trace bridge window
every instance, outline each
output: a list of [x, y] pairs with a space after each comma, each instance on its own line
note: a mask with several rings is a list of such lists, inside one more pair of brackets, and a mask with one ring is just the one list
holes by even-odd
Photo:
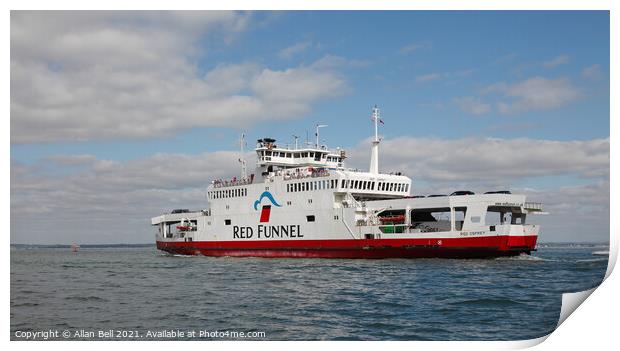
[[300, 153], [294, 153], [294, 158], [300, 158]]
[[286, 158], [292, 158], [292, 153], [286, 153]]

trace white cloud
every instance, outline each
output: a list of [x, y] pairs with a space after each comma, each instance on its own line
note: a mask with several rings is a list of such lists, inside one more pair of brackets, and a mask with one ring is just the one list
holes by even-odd
[[419, 82], [426, 82], [433, 81], [441, 79], [441, 74], [437, 73], [432, 73], [428, 74], [422, 75], [416, 77], [416, 81]]
[[24, 143], [111, 138], [135, 138], [161, 136], [192, 127], [226, 126], [233, 127], [267, 119], [295, 118], [307, 112], [316, 101], [342, 94], [346, 89], [346, 83], [333, 69], [309, 65], [276, 70], [254, 63], [221, 64], [203, 74], [198, 64], [208, 52], [207, 40], [230, 40], [247, 26], [249, 15], [237, 12], [214, 11], [210, 12], [11, 12], [11, 143]]
[[498, 103], [498, 110], [504, 114], [511, 114], [524, 112], [534, 110], [546, 110], [564, 106], [576, 100], [581, 97], [581, 92], [576, 88], [572, 86], [568, 79], [563, 78], [551, 79], [536, 76], [511, 85], [502, 82], [494, 84], [486, 88], [483, 92], [497, 92], [502, 94], [508, 100]]
[[412, 53], [421, 49], [425, 47], [425, 45], [423, 44], [415, 43], [411, 43], [400, 48], [399, 52], [403, 54]]
[[490, 112], [491, 108], [489, 104], [483, 102], [479, 99], [474, 97], [469, 96], [467, 97], [459, 97], [453, 99], [454, 103], [464, 112], [475, 115], [482, 115]]
[[581, 73], [582, 78], [591, 80], [598, 79], [602, 76], [600, 64], [594, 64], [592, 65], [584, 68]]
[[295, 56], [299, 54], [304, 52], [312, 46], [312, 43], [308, 41], [303, 41], [305, 42], [300, 42], [292, 45], [283, 49], [278, 52], [278, 56], [283, 59], [290, 59]]
[[566, 55], [560, 55], [556, 57], [543, 63], [543, 67], [544, 66], [548, 68], [553, 68], [560, 65], [566, 64], [570, 62], [570, 57]]
[[203, 209], [207, 207], [205, 190], [209, 180], [220, 178], [227, 178], [239, 173], [238, 154], [234, 152], [213, 152], [199, 155], [159, 154], [143, 159], [122, 162], [98, 159], [94, 160], [83, 155], [61, 155], [54, 157], [60, 170], [66, 170], [68, 165], [64, 160], [87, 160], [91, 163], [73, 173], [58, 172], [38, 165], [28, 166], [14, 162], [11, 167], [11, 241], [19, 243], [64, 243], [79, 242], [102, 243], [125, 242], [151, 242], [153, 237], [149, 221], [152, 217], [175, 208]]
[[[585, 178], [609, 177], [609, 139], [597, 139], [585, 141], [560, 141], [525, 139], [502, 139], [480, 138], [448, 139], [400, 137], [383, 141], [380, 148], [381, 161], [380, 165], [381, 171], [400, 171], [426, 182], [449, 182], [476, 183], [500, 180], [508, 183], [518, 180], [535, 177], [569, 175]], [[357, 146], [351, 153], [350, 164], [367, 170], [370, 140]]]

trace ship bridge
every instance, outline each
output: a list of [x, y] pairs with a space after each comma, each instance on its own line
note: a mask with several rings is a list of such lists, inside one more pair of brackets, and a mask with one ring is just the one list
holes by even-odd
[[257, 146], [255, 150], [257, 154], [257, 167], [263, 167], [276, 166], [284, 168], [309, 167], [323, 167], [333, 169], [343, 167], [343, 162], [346, 157], [346, 151], [338, 149], [334, 151], [330, 150], [325, 146], [305, 147], [298, 148], [297, 146], [293, 148], [288, 148], [278, 147], [275, 139], [269, 138], [264, 138], [257, 141]]

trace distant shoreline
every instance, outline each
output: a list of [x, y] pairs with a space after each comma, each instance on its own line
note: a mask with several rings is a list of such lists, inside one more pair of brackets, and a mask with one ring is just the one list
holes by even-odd
[[[155, 243], [130, 244], [126, 244], [120, 243], [122, 244], [79, 244], [80, 248], [119, 248], [142, 247], [155, 247]], [[20, 248], [71, 248], [73, 244], [10, 244], [11, 247]]]
[[[123, 248], [156, 247], [155, 243], [142, 243], [136, 244], [119, 243], [115, 244], [79, 244], [80, 248]], [[18, 248], [71, 248], [72, 244], [10, 244], [11, 247]], [[609, 241], [605, 242], [542, 242], [538, 243], [539, 246], [558, 245], [608, 245], [609, 247], [610, 242]]]

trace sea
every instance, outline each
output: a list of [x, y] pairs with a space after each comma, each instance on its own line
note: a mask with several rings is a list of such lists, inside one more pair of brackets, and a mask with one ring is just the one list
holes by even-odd
[[159, 251], [152, 245], [83, 246], [77, 253], [66, 246], [52, 247], [13, 245], [10, 252], [10, 318], [11, 340], [519, 340], [536, 338], [551, 333], [556, 327], [560, 313], [562, 293], [581, 291], [599, 286], [607, 270], [609, 244], [550, 244], [543, 244], [531, 255], [491, 259], [391, 259], [369, 260], [252, 258], [186, 256], [171, 255]]

